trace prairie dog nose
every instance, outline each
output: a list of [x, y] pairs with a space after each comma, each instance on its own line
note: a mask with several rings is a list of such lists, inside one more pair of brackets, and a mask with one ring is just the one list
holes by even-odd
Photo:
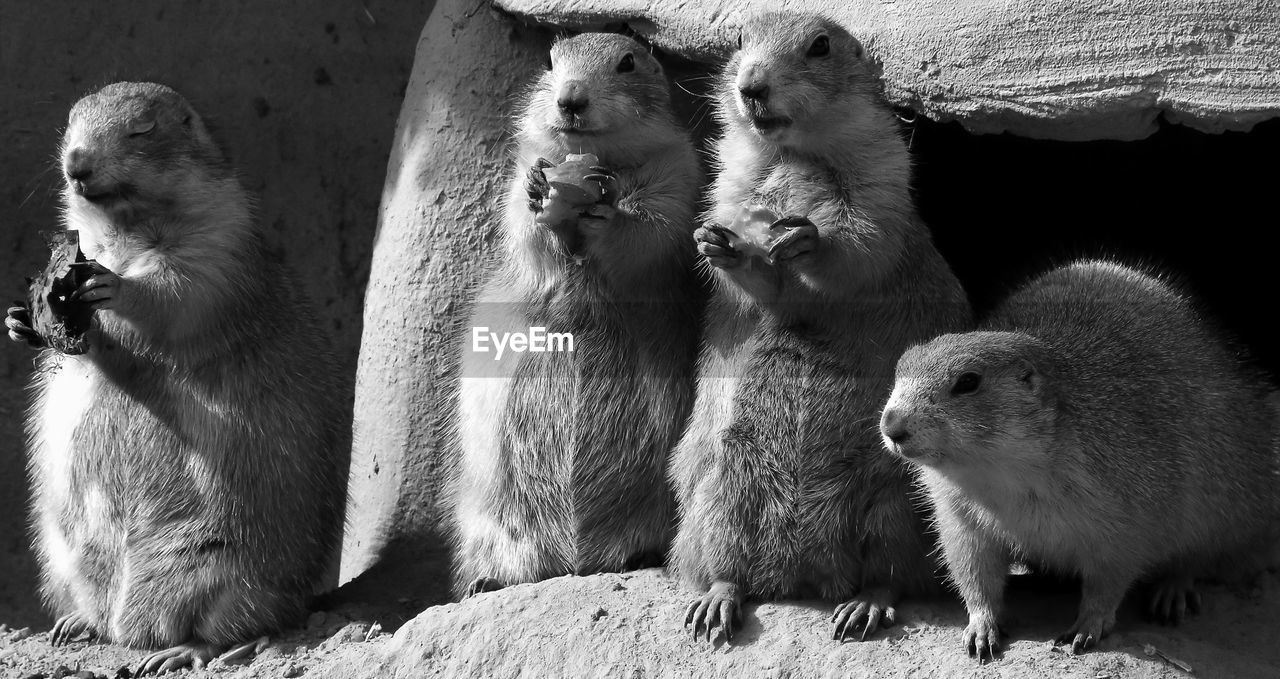
[[738, 87], [740, 93], [745, 99], [763, 101], [767, 99], [768, 89], [767, 85], [754, 83]]
[[763, 101], [767, 99], [769, 90], [767, 79], [759, 67], [752, 65], [740, 71], [737, 83], [738, 90], [742, 97], [749, 100]]
[[88, 153], [79, 148], [73, 148], [66, 155], [64, 162], [64, 171], [68, 179], [75, 181], [84, 181], [89, 179], [93, 173], [92, 161]]
[[882, 415], [881, 426], [881, 431], [885, 438], [896, 444], [900, 444], [910, 439], [911, 435], [908, 429], [907, 417], [902, 412], [895, 408], [887, 408]]
[[556, 103], [563, 112], [572, 114], [579, 113], [589, 105], [589, 98], [587, 89], [581, 81], [575, 80], [569, 80], [561, 87]]

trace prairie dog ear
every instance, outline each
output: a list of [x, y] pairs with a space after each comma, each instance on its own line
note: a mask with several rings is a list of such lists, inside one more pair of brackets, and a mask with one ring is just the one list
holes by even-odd
[[1045, 396], [1046, 380], [1046, 376], [1030, 359], [1022, 358], [1017, 361], [1015, 376], [1020, 384], [1031, 393], [1042, 396]]
[[865, 51], [861, 41], [854, 37], [850, 36], [851, 45], [855, 58], [862, 60], [865, 55]]

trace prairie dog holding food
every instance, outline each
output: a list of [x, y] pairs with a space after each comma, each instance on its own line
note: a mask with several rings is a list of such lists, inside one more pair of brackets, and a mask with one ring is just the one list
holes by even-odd
[[[915, 211], [909, 191], [909, 154], [857, 40], [833, 21], [804, 14], [766, 14], [749, 20], [721, 79], [717, 113], [725, 134], [715, 143], [717, 173], [712, 188], [714, 203], [696, 240], [716, 283], [706, 320], [696, 402], [688, 429], [674, 455], [672, 473], [680, 504], [680, 526], [671, 557], [673, 568], [686, 583], [707, 593], [689, 606], [685, 623], [710, 635], [718, 624], [730, 639], [744, 598], [815, 596], [841, 603], [832, 619], [839, 639], [862, 628], [861, 639], [892, 619], [899, 595], [932, 589], [938, 577], [925, 515], [915, 500], [908, 467], [883, 455], [875, 427], [880, 407], [891, 389], [893, 364], [904, 348], [945, 331], [967, 329], [971, 322], [967, 298]], [[745, 212], [775, 215], [768, 243], [741, 244], [744, 234], [727, 230]]]
[[1098, 643], [1114, 626], [1116, 609], [1129, 586], [1143, 575], [1159, 580], [1149, 611], [1175, 621], [1199, 601], [1192, 587], [1194, 576], [1206, 574], [1220, 558], [1246, 555], [1274, 541], [1278, 474], [1276, 399], [1273, 387], [1232, 348], [1186, 297], [1159, 277], [1107, 261], [1081, 261], [1045, 274], [1011, 295], [975, 333], [942, 336], [905, 353], [898, 364], [896, 385], [880, 422], [886, 447], [915, 465], [933, 500], [950, 575], [970, 612], [964, 642], [980, 662], [1000, 650], [999, 625], [1008, 563], [1016, 557], [1082, 577], [1082, 598], [1076, 621], [1061, 638], [1078, 654]]
[[[661, 563], [673, 528], [673, 498], [666, 480], [667, 455], [681, 432], [692, 400], [700, 290], [693, 268], [692, 230], [701, 175], [692, 143], [672, 113], [667, 81], [659, 62], [638, 42], [620, 35], [588, 33], [555, 42], [548, 69], [528, 88], [519, 114], [514, 177], [499, 229], [501, 255], [479, 295], [470, 332], [517, 333], [537, 328], [572, 337], [572, 352], [563, 343], [544, 353], [480, 353], [469, 333], [463, 351], [459, 422], [461, 460], [449, 483], [448, 500], [453, 521], [455, 583], [459, 596], [571, 573], [611, 571]], [[581, 183], [596, 196], [587, 204], [564, 204], [548, 178], [569, 154], [593, 154], [597, 164]]]
[[[331, 583], [342, 529], [350, 435], [350, 402], [328, 341], [299, 286], [266, 249], [246, 195], [199, 116], [184, 98], [167, 87], [149, 83], [115, 83], [81, 99], [72, 109], [62, 148], [66, 228], [77, 230], [84, 253], [99, 263], [73, 299], [95, 309], [87, 353], [73, 356], [45, 350], [34, 378], [34, 397], [28, 421], [35, 532], [43, 598], [59, 615], [51, 640], [63, 644], [85, 633], [132, 647], [163, 649], [142, 661], [142, 673], [202, 665], [221, 651], [297, 621], [311, 596]], [[8, 327], [31, 333], [11, 315]]]

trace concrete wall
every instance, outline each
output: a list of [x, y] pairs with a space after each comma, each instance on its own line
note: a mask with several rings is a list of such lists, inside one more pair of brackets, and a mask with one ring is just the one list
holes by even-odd
[[[60, 176], [54, 154], [69, 107], [78, 97], [99, 86], [120, 79], [154, 80], [176, 87], [209, 119], [249, 188], [260, 198], [259, 213], [272, 238], [284, 247], [288, 261], [300, 274], [341, 350], [347, 369], [353, 372], [360, 334], [362, 305], [386, 163], [419, 32], [434, 2], [410, 2], [326, 0], [231, 0], [216, 2], [81, 2], [65, 0], [32, 3], [0, 1], [0, 274], [0, 291], [6, 301], [22, 296], [23, 277], [39, 270], [48, 256], [37, 231], [56, 227]], [[20, 423], [31, 354], [8, 341], [0, 350], [0, 518], [0, 623], [41, 625], [44, 616], [34, 602], [34, 584], [25, 531], [26, 484]]]

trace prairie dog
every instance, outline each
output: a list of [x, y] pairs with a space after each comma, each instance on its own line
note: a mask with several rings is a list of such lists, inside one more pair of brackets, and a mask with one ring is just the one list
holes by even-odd
[[[453, 525], [455, 585], [459, 596], [571, 573], [594, 573], [660, 563], [669, 545], [674, 513], [673, 498], [666, 480], [667, 456], [682, 428], [692, 400], [699, 295], [691, 236], [700, 174], [693, 145], [673, 115], [664, 70], [642, 45], [622, 35], [587, 33], [554, 43], [548, 68], [528, 89], [517, 117], [517, 142], [509, 197], [499, 225], [500, 256], [479, 295], [469, 332], [527, 332], [532, 328], [572, 335], [573, 349], [545, 353], [479, 352], [469, 334], [464, 343], [458, 429], [462, 457], [448, 485], [448, 503]], [[569, 153], [594, 153], [600, 165], [590, 175], [602, 186], [599, 200], [558, 226], [539, 223], [538, 216], [551, 205], [544, 168], [561, 164]]]
[[1061, 638], [1078, 654], [1097, 643], [1114, 625], [1116, 608], [1132, 582], [1144, 575], [1162, 579], [1151, 602], [1150, 612], [1177, 620], [1199, 601], [1191, 585], [1218, 557], [1242, 555], [1274, 534], [1278, 464], [1275, 398], [1272, 387], [1227, 344], [1187, 298], [1158, 277], [1107, 261], [1081, 261], [1045, 274], [1010, 296], [976, 332], [944, 336], [904, 353], [897, 367], [897, 381], [880, 420], [885, 446], [915, 465], [933, 501], [951, 578], [970, 612], [964, 642], [981, 661], [1000, 650], [998, 625], [1008, 562], [1016, 556], [1082, 577], [1082, 600], [1076, 621]]
[[[881, 454], [875, 426], [880, 406], [890, 391], [894, 361], [906, 347], [945, 331], [969, 329], [971, 314], [965, 294], [916, 214], [909, 192], [910, 164], [907, 150], [856, 39], [834, 22], [811, 14], [765, 14], [749, 20], [720, 80], [717, 116], [724, 130], [715, 147], [717, 173], [711, 186], [712, 206], [695, 237], [716, 283], [705, 322], [696, 402], [687, 432], [673, 455], [672, 474], [680, 504], [680, 524], [671, 559], [674, 570], [688, 584], [707, 593], [690, 605], [685, 619], [695, 635], [719, 624], [730, 639], [743, 598], [815, 595], [840, 604], [833, 619], [837, 639], [862, 628], [862, 639], [892, 618], [899, 595], [931, 589], [937, 577], [923, 510], [914, 499], [908, 467]], [[773, 230], [783, 230], [766, 262], [737, 251], [724, 228], [744, 206], [760, 204], [780, 217]]]
[[63, 143], [65, 227], [78, 230], [85, 253], [101, 265], [75, 296], [95, 310], [87, 354], [72, 356], [42, 352], [28, 422], [36, 546], [44, 598], [59, 616], [51, 637], [59, 645], [86, 633], [131, 647], [164, 649], [142, 660], [142, 673], [201, 665], [230, 646], [289, 625], [303, 613], [309, 596], [330, 585], [342, 528], [350, 434], [350, 403], [327, 339], [299, 287], [266, 248], [244, 191], [194, 108], [174, 90], [152, 83], [115, 83], [79, 100], [72, 109]]

